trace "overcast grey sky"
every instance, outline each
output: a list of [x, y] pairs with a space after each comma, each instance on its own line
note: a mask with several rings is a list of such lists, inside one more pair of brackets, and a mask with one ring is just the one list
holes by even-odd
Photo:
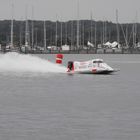
[[[28, 18], [31, 19], [32, 15], [32, 5], [34, 8], [34, 19], [41, 20], [51, 20], [55, 21], [56, 19], [56, 15], [59, 15], [57, 16], [59, 20], [67, 20], [76, 19], [77, 17], [77, 0], [0, 0], [0, 19], [10, 19], [11, 17], [11, 5], [12, 1], [13, 1], [14, 5], [14, 18], [17, 19], [25, 19], [25, 8], [27, 4], [28, 6]], [[138, 21], [139, 23], [140, 9], [140, 0], [79, 0], [79, 4], [80, 9], [79, 11], [80, 15], [80, 19], [90, 19], [90, 13], [92, 10], [93, 14], [93, 18], [96, 20], [103, 20], [103, 19], [115, 22], [116, 17], [115, 16], [115, 12], [117, 8], [119, 12], [119, 22], [132, 22], [134, 21], [136, 16], [136, 11], [137, 13]]]

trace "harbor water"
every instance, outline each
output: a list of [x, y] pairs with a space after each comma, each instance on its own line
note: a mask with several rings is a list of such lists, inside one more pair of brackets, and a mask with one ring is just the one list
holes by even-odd
[[[104, 54], [100, 54], [96, 55], [92, 54], [65, 54], [63, 61], [64, 66], [59, 66], [55, 64], [55, 54], [49, 55], [44, 54], [40, 55], [24, 55], [13, 53], [6, 54], [0, 54], [0, 139], [3, 140], [133, 140], [140, 140], [140, 55]], [[66, 72], [66, 65], [69, 60], [77, 60], [82, 61], [94, 58], [101, 58], [108, 64], [114, 68], [121, 70], [111, 75], [102, 75], [80, 74], [68, 75]]]

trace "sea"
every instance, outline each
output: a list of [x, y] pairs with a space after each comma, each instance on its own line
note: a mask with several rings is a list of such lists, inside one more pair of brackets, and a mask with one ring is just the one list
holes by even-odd
[[[7, 53], [5, 54], [0, 54], [0, 140], [133, 140], [140, 140], [140, 55], [128, 54], [64, 54], [63, 63], [62, 65], [55, 64], [56, 54], [42, 54], [38, 55], [11, 53]], [[107, 64], [116, 69], [120, 70], [114, 74], [106, 75], [78, 74], [68, 75], [66, 72], [66, 66], [68, 61], [84, 61], [96, 58], [102, 58]]]

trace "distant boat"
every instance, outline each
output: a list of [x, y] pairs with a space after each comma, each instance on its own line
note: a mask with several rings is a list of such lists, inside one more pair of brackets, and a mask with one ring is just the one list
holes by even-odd
[[19, 52], [19, 49], [14, 46], [14, 42], [13, 38], [14, 30], [13, 32], [14, 20], [13, 15], [14, 11], [13, 13], [14, 9], [14, 6], [12, 2], [12, 7], [11, 14], [12, 12], [11, 21], [11, 26], [10, 39], [10, 43], [7, 44], [4, 49], [4, 52]]
[[94, 47], [94, 45], [90, 42], [88, 40], [87, 45], [90, 47]]
[[69, 51], [70, 50], [70, 46], [65, 44], [66, 45], [62, 45], [61, 47], [63, 51]]
[[120, 44], [116, 41], [115, 41], [112, 43], [110, 43], [109, 41], [105, 43], [102, 45], [106, 47], [104, 48], [114, 49], [112, 50], [116, 49], [120, 49]]

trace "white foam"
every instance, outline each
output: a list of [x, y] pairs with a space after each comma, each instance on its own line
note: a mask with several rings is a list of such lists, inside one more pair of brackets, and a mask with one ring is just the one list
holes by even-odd
[[43, 59], [35, 56], [30, 55], [20, 54], [13, 52], [9, 52], [11, 53], [1, 54], [0, 55], [0, 72], [17, 72], [15, 73], [19, 72], [21, 73], [25, 72], [38, 73], [64, 73], [66, 72], [66, 68], [63, 66], [58, 65], [48, 61], [48, 60]]

